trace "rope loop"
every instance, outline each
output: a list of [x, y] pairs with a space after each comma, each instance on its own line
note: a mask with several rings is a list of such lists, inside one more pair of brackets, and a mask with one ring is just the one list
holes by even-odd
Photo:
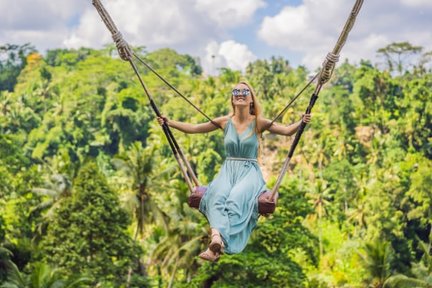
[[114, 33], [113, 32], [112, 37], [115, 43], [120, 56], [122, 60], [127, 61], [129, 61], [132, 57], [133, 53], [128, 44], [123, 38], [123, 37], [120, 31], [118, 31]]

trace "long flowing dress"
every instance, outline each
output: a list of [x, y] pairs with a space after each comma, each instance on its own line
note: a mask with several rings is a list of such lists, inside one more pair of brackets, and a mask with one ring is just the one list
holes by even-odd
[[206, 192], [201, 200], [199, 210], [206, 216], [211, 228], [215, 228], [220, 232], [223, 239], [225, 253], [232, 254], [241, 252], [247, 244], [250, 235], [252, 231], [256, 226], [259, 215], [258, 210], [258, 198], [260, 194], [266, 190], [265, 183], [261, 170], [257, 162], [258, 146], [258, 137], [255, 132], [255, 120], [250, 124], [246, 130], [239, 135], [230, 117], [224, 131], [224, 144], [227, 157], [223, 164], [219, 173], [209, 185]]

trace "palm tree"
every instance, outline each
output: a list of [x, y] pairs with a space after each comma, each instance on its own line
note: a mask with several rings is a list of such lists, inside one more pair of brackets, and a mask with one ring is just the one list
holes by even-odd
[[[170, 169], [171, 166], [168, 161], [159, 161], [158, 169], [156, 174], [155, 147], [149, 147], [144, 148], [140, 142], [134, 142], [126, 153], [114, 159], [113, 164], [119, 172], [119, 176], [113, 178], [122, 194], [124, 204], [127, 210], [131, 211], [136, 221], [136, 227], [133, 240], [137, 240], [139, 235], [143, 236], [146, 225], [158, 223], [166, 227], [164, 214], [159, 207], [153, 196], [156, 190], [163, 191], [163, 181], [158, 181], [159, 177]], [[145, 275], [146, 273], [143, 263], [139, 263], [141, 270], [141, 274]], [[132, 268], [130, 268], [128, 274], [127, 280], [128, 286], [132, 273]]]
[[[332, 150], [328, 148], [330, 139], [335, 136], [331, 135], [331, 130], [325, 130], [320, 136], [316, 142], [315, 138], [310, 144], [301, 148], [305, 151], [307, 151], [310, 156], [309, 161], [314, 164], [317, 164], [319, 171], [322, 171], [324, 166], [329, 163], [329, 158], [328, 151]], [[308, 137], [316, 137], [316, 135], [311, 135]]]
[[151, 147], [144, 148], [140, 142], [134, 142], [130, 148], [125, 154], [118, 157], [113, 160], [113, 164], [119, 172], [120, 177], [115, 177], [114, 179], [122, 192], [123, 200], [124, 205], [131, 210], [133, 210], [133, 214], [136, 221], [136, 228], [134, 237], [135, 241], [139, 235], [143, 235], [145, 226], [147, 224], [153, 223], [162, 219], [162, 214], [158, 206], [154, 201], [152, 190], [156, 190], [156, 187], [160, 187], [162, 181], [158, 183], [158, 177], [169, 169], [167, 163], [159, 163], [158, 168], [159, 173], [155, 173], [156, 167], [155, 154], [155, 148]]
[[19, 270], [15, 264], [11, 263], [10, 268], [8, 272], [8, 277], [6, 282], [2, 284], [1, 288], [67, 288], [82, 287], [81, 285], [90, 281], [90, 279], [86, 277], [72, 277], [65, 279], [60, 275], [59, 270], [55, 269], [44, 263], [39, 263], [35, 265], [33, 270], [30, 275], [26, 275], [19, 271]]
[[45, 187], [35, 188], [31, 191], [47, 199], [32, 209], [30, 213], [30, 217], [33, 215], [42, 211], [46, 211], [44, 215], [44, 221], [38, 223], [36, 229], [37, 233], [36, 237], [39, 237], [44, 234], [49, 222], [51, 221], [54, 216], [54, 212], [61, 204], [63, 200], [71, 195], [71, 190], [72, 186], [71, 182], [67, 176], [59, 173], [54, 173], [50, 178], [45, 184]]
[[[164, 210], [169, 221], [165, 234], [161, 239], [153, 251], [150, 257], [152, 263], [158, 265], [162, 274], [166, 275], [170, 279], [167, 287], [172, 287], [178, 269], [182, 269], [186, 275], [186, 277], [190, 280], [193, 271], [196, 271], [198, 264], [196, 257], [203, 248], [208, 236], [208, 232], [206, 228], [199, 224], [198, 213], [189, 208], [185, 208], [186, 204], [181, 201], [181, 197], [177, 197], [177, 201], [170, 201]], [[171, 193], [178, 195], [180, 190], [173, 187]]]
[[308, 218], [312, 219], [317, 221], [319, 232], [318, 231], [319, 242], [319, 246], [320, 256], [324, 255], [323, 254], [321, 222], [322, 218], [327, 214], [327, 207], [330, 203], [329, 200], [330, 196], [329, 194], [330, 190], [325, 181], [321, 179], [317, 179], [313, 192], [306, 194], [310, 199], [309, 201], [313, 206], [315, 213]]
[[13, 94], [9, 93], [3, 92], [1, 93], [0, 94], [0, 115], [2, 116], [6, 116], [10, 111], [10, 106], [13, 102], [11, 95]]
[[405, 276], [400, 274], [392, 276], [386, 280], [383, 287], [386, 288], [409, 288], [413, 287], [426, 288], [432, 288], [432, 255], [430, 254], [431, 250], [431, 243], [427, 244], [421, 241], [420, 240], [420, 245], [424, 252], [423, 256], [420, 262], [413, 264], [411, 271], [413, 275], [412, 277]]
[[11, 262], [10, 257], [12, 256], [12, 252], [7, 249], [0, 246], [0, 282], [5, 279], [6, 275], [6, 272], [9, 270], [13, 263]]
[[390, 243], [382, 239], [378, 238], [373, 241], [365, 244], [364, 249], [364, 253], [360, 254], [363, 264], [365, 269], [369, 274], [366, 280], [368, 287], [378, 288], [382, 288], [385, 282], [390, 275], [390, 263], [392, 259], [393, 251]]
[[367, 216], [369, 216], [370, 212], [366, 202], [369, 190], [368, 185], [369, 178], [365, 175], [360, 173], [357, 175], [355, 175], [353, 181], [354, 181], [357, 193], [351, 204], [351, 208], [346, 211], [347, 221], [352, 223], [354, 227], [354, 234], [361, 232], [368, 228]]

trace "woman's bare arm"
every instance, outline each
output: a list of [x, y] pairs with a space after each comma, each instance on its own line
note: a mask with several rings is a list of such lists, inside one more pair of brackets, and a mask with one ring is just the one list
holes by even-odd
[[[167, 125], [173, 128], [188, 134], [205, 133], [213, 131], [219, 128], [209, 121], [209, 122], [197, 124], [193, 124], [184, 122], [176, 121], [163, 117], [158, 119], [158, 120], [161, 125], [164, 121]], [[224, 116], [213, 119], [215, 120], [212, 121], [216, 123], [221, 127], [225, 127], [226, 123], [228, 119], [228, 116]]]
[[276, 123], [271, 124], [271, 120], [263, 118], [260, 120], [259, 127], [263, 127], [259, 130], [263, 131], [267, 130], [272, 133], [278, 134], [279, 135], [290, 136], [297, 132], [302, 122], [309, 123], [311, 119], [311, 115], [309, 114], [305, 114], [302, 116], [302, 120], [296, 122], [287, 126]]

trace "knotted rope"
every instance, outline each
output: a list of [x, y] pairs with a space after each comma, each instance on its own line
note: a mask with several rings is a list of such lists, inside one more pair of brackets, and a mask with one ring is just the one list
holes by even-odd
[[[162, 116], [159, 111], [144, 82], [133, 60], [133, 53], [127, 42], [123, 38], [106, 9], [102, 4], [100, 0], [92, 0], [92, 2], [106, 26], [111, 33], [118, 50], [121, 59], [128, 61], [131, 65], [135, 73], [149, 100], [149, 103], [155, 113], [158, 117]], [[196, 176], [179, 145], [173, 135], [168, 125], [165, 122], [162, 127], [171, 149], [191, 192], [195, 191], [194, 190], [193, 184], [198, 187], [199, 183]]]
[[130, 47], [127, 42], [123, 38], [121, 32], [117, 28], [112, 19], [100, 1], [101, 0], [93, 0], [92, 3], [100, 15], [103, 21], [110, 32], [115, 43], [119, 54], [122, 60], [127, 61], [131, 60], [133, 53]]
[[[318, 95], [322, 87], [326, 82], [330, 80], [335, 67], [336, 62], [339, 60], [339, 54], [346, 41], [347, 37], [353, 26], [355, 22], [357, 16], [363, 4], [363, 0], [356, 0], [349, 17], [347, 20], [343, 29], [332, 52], [328, 53], [322, 67], [321, 71], [320, 71], [317, 85], [313, 93], [308, 106], [306, 110], [306, 114], [310, 113], [315, 103], [318, 98]], [[281, 173], [280, 173], [276, 182], [273, 188], [270, 196], [270, 200], [273, 200], [280, 186], [284, 176], [289, 166], [290, 161], [292, 157], [296, 147], [305, 128], [306, 123], [302, 122], [299, 128], [296, 133], [295, 138], [292, 144], [289, 152], [284, 162]]]
[[344, 27], [332, 52], [328, 53], [324, 62], [322, 66], [323, 66], [322, 70], [321, 70], [318, 82], [321, 86], [322, 85], [329, 81], [334, 70], [336, 62], [338, 62], [339, 58], [339, 54], [341, 50], [345, 44], [349, 33], [354, 25], [357, 16], [363, 4], [363, 0], [357, 0], [353, 7], [349, 17], [346, 22]]

